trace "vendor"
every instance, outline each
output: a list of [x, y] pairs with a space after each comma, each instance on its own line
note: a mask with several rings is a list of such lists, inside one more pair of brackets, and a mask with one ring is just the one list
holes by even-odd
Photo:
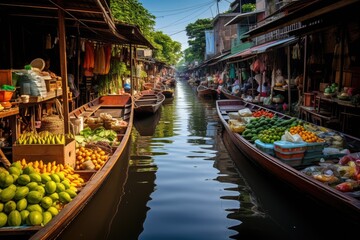
[[265, 97], [269, 95], [270, 89], [268, 81], [265, 80], [265, 81], [262, 86], [260, 90], [260, 85], [258, 86], [257, 91], [258, 93], [259, 91], [260, 96]]

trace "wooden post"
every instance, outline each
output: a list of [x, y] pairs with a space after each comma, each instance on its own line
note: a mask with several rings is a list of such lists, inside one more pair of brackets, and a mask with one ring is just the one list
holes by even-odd
[[134, 68], [133, 63], [133, 57], [132, 48], [132, 44], [130, 44], [130, 79], [131, 91], [131, 95], [135, 94], [134, 93], [134, 87], [133, 72], [134, 69], [132, 68]]
[[307, 48], [308, 36], [306, 35], [305, 34], [304, 50], [304, 61], [303, 65], [304, 63], [303, 76], [303, 89], [301, 91], [302, 97], [304, 92], [304, 91], [307, 86], [307, 74], [308, 76], [307, 71]]
[[339, 77], [339, 81], [338, 88], [337, 90], [341, 89], [342, 84], [343, 80], [343, 76], [344, 62], [344, 45], [345, 31], [345, 27], [343, 26], [342, 25], [341, 30], [340, 51], [340, 60]]
[[64, 12], [63, 10], [59, 8], [58, 11], [58, 17], [59, 39], [59, 50], [61, 71], [62, 81], [62, 93], [63, 103], [64, 125], [64, 130], [65, 134], [69, 133], [70, 128], [69, 123], [69, 116], [68, 95], [67, 90], [68, 86], [67, 69], [66, 48], [66, 42]]
[[291, 76], [290, 61], [290, 47], [288, 44], [287, 49], [287, 73], [288, 77], [287, 75], [288, 81], [288, 111], [291, 112], [291, 91], [290, 80]]

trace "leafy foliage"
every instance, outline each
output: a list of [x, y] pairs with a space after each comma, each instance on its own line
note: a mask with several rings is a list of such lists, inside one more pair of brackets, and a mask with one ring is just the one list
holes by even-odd
[[189, 48], [185, 50], [185, 60], [186, 62], [190, 62], [194, 60], [203, 60], [204, 58], [206, 44], [204, 31], [210, 29], [212, 29], [213, 25], [212, 27], [211, 19], [199, 19], [196, 21], [186, 26], [186, 33], [189, 38]]
[[243, 13], [255, 11], [256, 9], [256, 4], [248, 3], [247, 4], [243, 4], [242, 7], [242, 11]]
[[181, 56], [181, 44], [178, 42], [174, 41], [167, 35], [160, 31], [157, 31], [153, 33], [153, 38], [158, 47], [158, 49], [159, 50], [155, 51], [155, 58], [159, 60], [167, 63], [172, 65], [176, 63], [179, 59]]
[[181, 56], [181, 43], [174, 41], [167, 35], [160, 31], [154, 31], [155, 21], [155, 16], [151, 14], [148, 10], [144, 8], [142, 4], [137, 1], [139, 0], [111, 0], [111, 4], [110, 7], [113, 15], [116, 20], [123, 22], [137, 25], [140, 29], [144, 35], [152, 44], [156, 49], [154, 52], [154, 57], [158, 60], [170, 64], [174, 64], [178, 61]]
[[151, 14], [148, 10], [143, 7], [143, 5], [136, 0], [111, 0], [110, 5], [111, 10], [113, 15], [115, 19], [121, 22], [138, 25], [141, 30], [146, 37], [150, 37], [152, 31], [154, 31], [155, 21], [155, 16]]

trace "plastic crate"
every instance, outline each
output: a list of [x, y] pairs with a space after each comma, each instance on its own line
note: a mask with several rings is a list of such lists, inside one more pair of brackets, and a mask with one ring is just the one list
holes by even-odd
[[257, 148], [270, 155], [275, 156], [274, 149], [274, 144], [270, 143], [264, 143], [258, 139], [256, 141], [255, 139], [255, 144]]
[[292, 153], [282, 153], [278, 151], [275, 151], [275, 153], [276, 157], [280, 159], [283, 162], [291, 166], [299, 166], [302, 164], [302, 160], [304, 156], [304, 152]]
[[325, 146], [325, 141], [323, 142], [307, 143], [306, 144], [306, 151], [309, 152], [322, 152]]
[[307, 148], [305, 147], [307, 146], [305, 142], [297, 143], [286, 141], [275, 141], [274, 143], [274, 147], [275, 151], [286, 154], [291, 153], [301, 153], [305, 152]]
[[321, 158], [324, 158], [324, 155], [322, 153], [318, 154], [306, 154], [305, 152], [304, 158], [302, 160], [302, 165], [309, 165], [320, 162]]

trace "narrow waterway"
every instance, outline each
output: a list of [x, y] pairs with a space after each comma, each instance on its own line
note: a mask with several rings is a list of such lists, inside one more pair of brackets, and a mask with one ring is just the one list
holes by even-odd
[[[135, 121], [132, 136], [128, 174], [121, 200], [118, 204], [116, 212], [112, 217], [106, 239], [176, 240], [204, 239], [208, 240], [239, 239], [325, 239], [333, 234], [336, 227], [353, 227], [340, 217], [331, 215], [331, 210], [323, 209], [321, 205], [272, 178], [271, 176], [245, 161], [241, 165], [235, 166], [232, 158], [245, 158], [239, 153], [224, 146], [228, 139], [224, 134], [216, 112], [214, 99], [200, 99], [186, 81], [178, 81], [174, 99], [164, 104], [156, 115]], [[339, 233], [346, 235], [350, 232], [339, 229]]]

